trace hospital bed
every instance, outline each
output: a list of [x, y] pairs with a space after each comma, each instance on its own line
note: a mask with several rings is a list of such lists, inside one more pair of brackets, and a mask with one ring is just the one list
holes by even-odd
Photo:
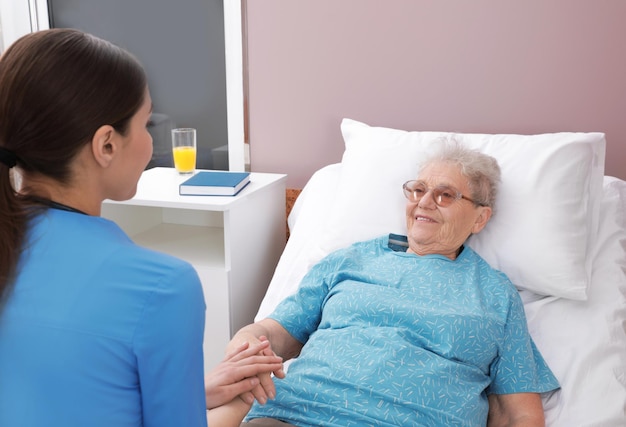
[[346, 147], [341, 162], [323, 167], [312, 176], [298, 197], [288, 218], [290, 237], [256, 317], [260, 319], [268, 315], [282, 299], [294, 292], [307, 270], [329, 252], [354, 242], [389, 233], [406, 234], [402, 183], [416, 177], [417, 161], [443, 137], [454, 137], [497, 158], [502, 170], [502, 181], [494, 216], [486, 228], [467, 242], [493, 266], [505, 272], [520, 291], [533, 339], [560, 382], [561, 390], [543, 396], [547, 426], [552, 427], [626, 427], [626, 181], [604, 175], [605, 135], [601, 133], [559, 133], [532, 135], [451, 134], [446, 132], [420, 132], [371, 126], [346, 118], [340, 125]]

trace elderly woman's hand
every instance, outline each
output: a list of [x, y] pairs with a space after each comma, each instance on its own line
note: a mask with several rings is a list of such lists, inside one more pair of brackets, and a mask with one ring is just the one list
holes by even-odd
[[[242, 400], [249, 405], [253, 404], [254, 398], [251, 392], [255, 388], [258, 392], [261, 381], [258, 376], [262, 374], [264, 378], [270, 378], [270, 373], [282, 371], [282, 358], [275, 355], [270, 349], [269, 341], [263, 337], [259, 342], [251, 345], [247, 342], [242, 344], [229, 354], [210, 372], [205, 376], [205, 389], [207, 409], [212, 409], [232, 401], [236, 396], [241, 396]], [[257, 397], [263, 403], [269, 397], [276, 396], [272, 379], [263, 382], [261, 389], [264, 390], [264, 395], [259, 393]]]

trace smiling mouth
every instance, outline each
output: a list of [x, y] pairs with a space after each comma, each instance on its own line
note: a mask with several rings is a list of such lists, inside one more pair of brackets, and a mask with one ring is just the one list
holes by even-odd
[[415, 219], [416, 221], [421, 222], [427, 222], [433, 223], [437, 222], [428, 217], [422, 216], [416, 216]]

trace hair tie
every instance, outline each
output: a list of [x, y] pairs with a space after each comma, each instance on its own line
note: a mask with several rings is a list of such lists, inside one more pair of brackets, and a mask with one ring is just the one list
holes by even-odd
[[3, 147], [0, 147], [0, 163], [2, 163], [6, 165], [9, 169], [17, 165], [17, 156], [11, 151]]

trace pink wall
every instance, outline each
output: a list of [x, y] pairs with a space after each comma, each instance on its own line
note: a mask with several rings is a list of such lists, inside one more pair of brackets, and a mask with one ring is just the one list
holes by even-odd
[[247, 0], [249, 81], [249, 134], [252, 171], [288, 173], [288, 187], [302, 187], [315, 170], [327, 164], [340, 161], [343, 149], [339, 125], [342, 118], [347, 117], [374, 125], [414, 130], [431, 130], [491, 133], [537, 133], [567, 131], [599, 131], [607, 134], [606, 173], [626, 179], [626, 4], [624, 0], [532, 0], [522, 1], [476, 0], [470, 1], [396, 0]]

